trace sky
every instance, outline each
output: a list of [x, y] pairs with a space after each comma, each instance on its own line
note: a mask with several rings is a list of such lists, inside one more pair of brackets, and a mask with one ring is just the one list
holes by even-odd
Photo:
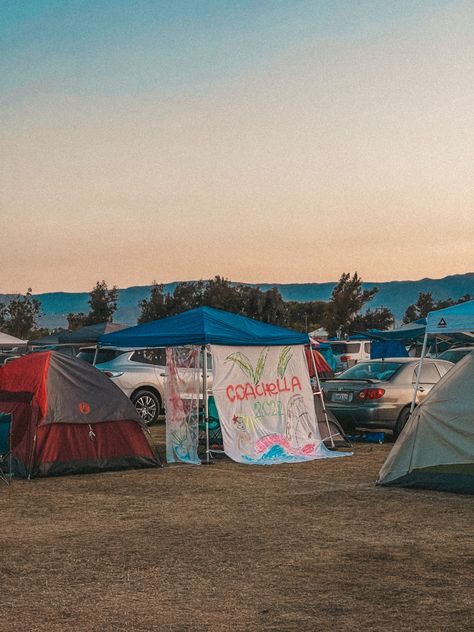
[[41, 0], [0, 0], [0, 292], [86, 291], [101, 279], [120, 287], [212, 277], [217, 274], [242, 282], [320, 282], [337, 280], [343, 271], [356, 271], [367, 281], [437, 277], [474, 271], [474, 3], [470, 0]]

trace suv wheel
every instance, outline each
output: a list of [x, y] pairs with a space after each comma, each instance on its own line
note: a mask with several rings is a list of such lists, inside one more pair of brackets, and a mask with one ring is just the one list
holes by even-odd
[[400, 434], [405, 426], [410, 416], [410, 406], [406, 406], [401, 412], [395, 426], [393, 433], [395, 439], [397, 439]]
[[144, 423], [148, 426], [156, 423], [161, 412], [161, 402], [159, 397], [155, 392], [144, 389], [135, 393], [132, 398], [132, 402]]

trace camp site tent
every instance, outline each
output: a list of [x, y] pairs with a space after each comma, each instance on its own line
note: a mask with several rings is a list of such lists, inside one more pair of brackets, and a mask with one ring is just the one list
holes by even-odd
[[474, 494], [474, 351], [454, 366], [433, 388], [425, 400], [411, 416], [389, 455], [379, 474], [378, 484], [394, 486], [427, 488]]
[[18, 338], [2, 332], [0, 332], [0, 348], [27, 345], [27, 341]]
[[[188, 345], [204, 346], [209, 344], [235, 346], [261, 346], [304, 345], [310, 343], [308, 334], [297, 332], [262, 322], [236, 314], [208, 307], [199, 307], [176, 315], [135, 326], [124, 330], [101, 336], [99, 340], [100, 346], [109, 346], [123, 348], [173, 347]], [[204, 398], [206, 427], [209, 418], [207, 384], [204, 384]], [[207, 354], [203, 353], [203, 375], [207, 376]], [[327, 425], [329, 422], [322, 398], [321, 403]], [[207, 435], [206, 455], [209, 461], [209, 444]], [[330, 425], [328, 434], [332, 434]]]
[[13, 473], [25, 477], [45, 476], [154, 466], [158, 464], [147, 438], [142, 422], [128, 398], [104, 375], [88, 364], [56, 352], [38, 352], [18, 359], [0, 368], [0, 412], [12, 415], [11, 442]]
[[59, 334], [58, 339], [58, 344], [76, 344], [81, 345], [96, 344], [100, 336], [122, 330], [128, 328], [128, 325], [108, 322], [101, 323], [85, 326], [73, 331], [64, 331]]

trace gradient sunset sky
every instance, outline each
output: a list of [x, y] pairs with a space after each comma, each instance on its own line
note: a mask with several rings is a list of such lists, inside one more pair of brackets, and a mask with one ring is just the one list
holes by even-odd
[[119, 286], [207, 278], [219, 274], [242, 282], [304, 282], [337, 280], [341, 272], [357, 270], [366, 281], [435, 277], [474, 270], [474, 1], [449, 0], [0, 0], [0, 236], [0, 292], [22, 291], [89, 290], [99, 278]]

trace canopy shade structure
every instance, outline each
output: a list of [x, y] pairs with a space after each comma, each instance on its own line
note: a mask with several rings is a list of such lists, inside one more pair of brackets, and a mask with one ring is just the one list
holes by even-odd
[[58, 335], [58, 344], [96, 344], [101, 335], [117, 332], [128, 328], [128, 325], [116, 323], [105, 322], [82, 327], [74, 331], [66, 331]]
[[408, 343], [423, 339], [425, 333], [426, 323], [426, 319], [422, 318], [413, 322], [391, 330], [387, 330], [369, 329], [367, 332], [367, 337], [380, 340], [396, 340], [402, 342]]
[[0, 347], [7, 346], [15, 346], [24, 345], [28, 344], [27, 341], [23, 340], [2, 332], [0, 332]]
[[64, 333], [68, 333], [66, 329], [61, 329], [53, 333], [36, 338], [29, 341], [30, 344], [39, 346], [48, 345], [55, 345], [59, 344], [59, 335]]
[[457, 333], [462, 332], [474, 332], [474, 300], [470, 300], [444, 309], [434, 311], [429, 313], [426, 320], [426, 331], [428, 335], [437, 334]]
[[264, 346], [297, 345], [306, 344], [309, 340], [308, 335], [265, 323], [239, 315], [208, 307], [199, 307], [177, 315], [146, 323], [117, 332], [100, 336], [99, 345], [127, 348], [168, 347], [188, 345], [203, 345], [207, 344], [237, 346]]
[[419, 383], [423, 362], [427, 349], [429, 336], [450, 335], [463, 332], [470, 332], [474, 331], [474, 299], [444, 309], [429, 312], [426, 319], [426, 324], [420, 361], [412, 402], [410, 410], [413, 414], [416, 402], [416, 394], [419, 387]]

